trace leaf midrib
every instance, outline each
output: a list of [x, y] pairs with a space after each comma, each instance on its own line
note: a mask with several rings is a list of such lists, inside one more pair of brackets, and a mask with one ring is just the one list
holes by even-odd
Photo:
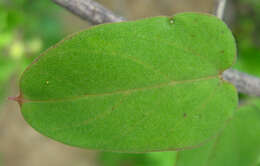
[[162, 87], [173, 86], [179, 84], [189, 83], [201, 81], [213, 79], [218, 78], [222, 80], [221, 77], [221, 75], [215, 75], [211, 76], [205, 77], [193, 79], [188, 80], [172, 81], [165, 83], [163, 83], [146, 87], [129, 89], [127, 90], [121, 90], [112, 92], [108, 92], [99, 94], [88, 94], [77, 96], [65, 98], [57, 99], [38, 100], [35, 100], [23, 98], [21, 100], [22, 103], [34, 102], [37, 103], [58, 102], [71, 101], [76, 100], [93, 97], [98, 97], [109, 96], [119, 94], [130, 94], [136, 92], [148, 90], [162, 88]]

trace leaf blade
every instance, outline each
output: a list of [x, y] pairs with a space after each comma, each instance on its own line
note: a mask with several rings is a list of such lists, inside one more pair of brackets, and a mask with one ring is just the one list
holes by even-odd
[[[21, 79], [20, 84], [22, 95], [22, 113], [26, 121], [33, 127], [45, 135], [64, 143], [81, 147], [110, 151], [133, 152], [141, 152], [180, 149], [197, 146], [214, 135], [223, 127], [223, 123], [230, 117], [237, 104], [237, 94], [235, 88], [230, 84], [223, 81], [218, 73], [231, 66], [235, 58], [235, 45], [233, 36], [224, 23], [213, 16], [198, 14], [186, 13], [174, 16], [174, 25], [170, 24], [170, 19], [166, 17], [158, 17], [132, 22], [128, 22], [98, 26], [78, 34], [50, 49], [26, 70]], [[201, 39], [191, 40], [195, 31]], [[206, 35], [199, 29], [202, 24], [206, 27]], [[193, 41], [200, 41], [202, 46], [195, 45]], [[208, 44], [218, 40], [218, 46]], [[198, 23], [193, 26], [188, 26], [187, 22]], [[224, 53], [219, 53], [219, 50], [224, 50]]]
[[209, 165], [215, 166], [219, 165], [228, 166], [242, 166], [257, 165], [259, 162], [259, 157], [260, 153], [259, 148], [259, 137], [260, 125], [259, 121], [260, 117], [260, 107], [259, 100], [254, 100], [249, 102], [249, 104], [242, 106], [236, 111], [234, 116], [227, 125], [227, 128], [214, 139], [201, 147], [187, 151], [179, 152], [177, 161], [176, 166], [181, 166], [192, 164], [204, 166]]

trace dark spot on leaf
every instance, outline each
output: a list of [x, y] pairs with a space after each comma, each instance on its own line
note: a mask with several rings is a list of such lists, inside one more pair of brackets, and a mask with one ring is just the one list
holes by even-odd
[[222, 53], [222, 54], [226, 52], [223, 50], [219, 52]]
[[196, 36], [193, 34], [190, 36], [193, 38]]
[[186, 112], [185, 114], [184, 112], [183, 117], [186, 118], [187, 116]]

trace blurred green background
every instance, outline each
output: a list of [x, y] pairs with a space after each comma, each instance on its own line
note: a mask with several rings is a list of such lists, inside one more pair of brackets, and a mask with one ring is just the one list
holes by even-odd
[[[101, 153], [83, 150], [63, 145], [38, 134], [25, 123], [20, 114], [18, 104], [7, 100], [7, 96], [16, 96], [19, 90], [18, 87], [19, 77], [27, 65], [31, 63], [34, 58], [38, 56], [45, 50], [69, 34], [91, 26], [91, 25], [68, 12], [50, 1], [42, 0], [0, 0], [0, 165], [5, 166], [26, 166], [30, 165], [45, 166], [55, 166], [59, 165], [66, 166], [153, 166], [173, 166], [175, 161], [176, 156], [176, 152], [162, 152], [142, 154], [121, 154], [105, 152]], [[226, 21], [236, 37], [238, 48], [238, 60], [234, 68], [260, 77], [260, 0], [234, 0], [228, 2], [225, 18]], [[215, 0], [163, 0], [159, 1], [155, 0], [99, 0], [99, 2], [117, 13], [131, 20], [158, 15], [172, 15], [178, 12], [191, 11], [214, 13], [216, 5]], [[249, 99], [243, 94], [241, 100]]]

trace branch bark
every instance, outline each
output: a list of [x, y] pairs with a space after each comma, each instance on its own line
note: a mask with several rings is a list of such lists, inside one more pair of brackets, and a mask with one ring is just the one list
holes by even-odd
[[122, 17], [116, 15], [112, 12], [104, 7], [98, 3], [92, 0], [51, 0], [60, 6], [64, 7], [65, 8], [74, 14], [79, 16], [79, 17], [88, 21], [92, 23], [93, 24], [100, 24], [110, 22], [118, 22], [126, 20]]
[[234, 84], [235, 85], [239, 92], [247, 94], [254, 96], [260, 96], [260, 79], [256, 77], [248, 75], [249, 74], [244, 73], [231, 69], [227, 70], [223, 73], [223, 78], [228, 81]]
[[[126, 20], [125, 18], [116, 15], [111, 11], [107, 9], [98, 3], [92, 0], [52, 0], [52, 1], [61, 6], [67, 9], [74, 14], [92, 23], [93, 24], [100, 24], [108, 22], [120, 22]], [[223, 73], [223, 78], [228, 81], [235, 85], [239, 92], [247, 94], [253, 96], [260, 96], [260, 79], [256, 77], [231, 69], [227, 70]], [[218, 6], [216, 15], [221, 19], [223, 18], [226, 0], [219, 0], [219, 4]]]
[[226, 4], [226, 0], [219, 0], [218, 5], [216, 12], [216, 16], [221, 19], [223, 19], [224, 15], [225, 8]]

